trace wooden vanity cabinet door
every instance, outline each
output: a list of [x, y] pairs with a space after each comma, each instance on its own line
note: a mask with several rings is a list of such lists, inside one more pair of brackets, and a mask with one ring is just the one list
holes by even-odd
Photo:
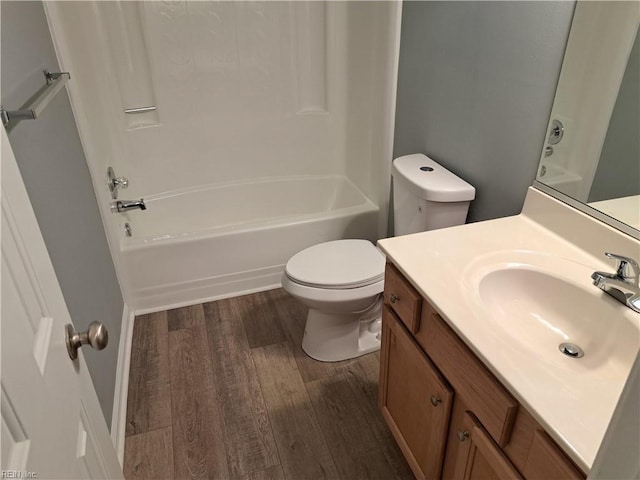
[[454, 430], [460, 444], [457, 449], [457, 454], [451, 478], [462, 480], [510, 480], [523, 478], [500, 448], [484, 429], [472, 413], [467, 411], [461, 423], [452, 422], [451, 429]]
[[451, 414], [442, 473], [442, 480], [457, 480], [456, 475], [457, 465], [459, 457], [468, 455], [470, 442], [465, 438], [460, 439], [459, 434], [467, 429], [466, 422], [466, 413], [469, 409], [459, 396], [455, 395]]
[[427, 479], [431, 480], [440, 478], [453, 395], [452, 391], [424, 353], [407, 332], [400, 321], [388, 306], [384, 306], [383, 314], [379, 404], [383, 416], [416, 477], [420, 480]]
[[555, 443], [543, 430], [537, 429], [534, 434], [526, 463], [522, 472], [528, 480], [582, 480], [586, 477], [576, 468]]

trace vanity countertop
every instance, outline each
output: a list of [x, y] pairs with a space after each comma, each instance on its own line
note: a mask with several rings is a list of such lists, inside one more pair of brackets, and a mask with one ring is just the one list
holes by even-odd
[[[608, 358], [589, 358], [589, 349], [584, 344], [585, 356], [580, 359], [563, 356], [554, 344], [545, 352], [530, 348], [526, 332], [510, 327], [510, 332], [487, 323], [487, 312], [477, 300], [472, 277], [479, 264], [491, 262], [493, 258], [513, 258], [513, 262], [526, 262], [529, 255], [563, 268], [566, 261], [567, 271], [558, 274], [584, 290], [595, 289], [596, 301], [610, 302], [617, 322], [630, 322], [634, 333], [640, 332], [640, 315], [591, 286], [590, 273], [596, 270], [613, 271], [613, 266], [602, 254], [605, 250], [637, 257], [639, 242], [531, 188], [521, 215], [380, 240], [377, 245], [496, 376], [585, 472], [590, 470], [640, 344], [640, 335], [636, 335], [638, 346], [632, 345], [629, 362], [612, 361]], [[589, 237], [584, 245], [576, 245], [575, 238]], [[567, 241], [566, 232], [579, 236]], [[554, 225], [566, 230], [559, 234]], [[589, 230], [576, 234], [575, 229]], [[605, 317], [602, 322], [613, 322]]]

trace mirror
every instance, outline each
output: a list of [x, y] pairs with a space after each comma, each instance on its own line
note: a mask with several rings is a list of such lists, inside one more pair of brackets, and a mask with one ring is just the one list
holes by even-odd
[[578, 0], [576, 7], [536, 179], [535, 186], [548, 193], [636, 237], [640, 234], [640, 50], [638, 36], [640, 13], [637, 2], [612, 1], [586, 1]]

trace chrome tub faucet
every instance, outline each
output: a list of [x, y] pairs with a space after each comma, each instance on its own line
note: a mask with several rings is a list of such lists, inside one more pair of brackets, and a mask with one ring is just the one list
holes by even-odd
[[591, 276], [594, 285], [624, 304], [636, 312], [640, 313], [640, 286], [639, 282], [640, 274], [640, 267], [636, 261], [628, 257], [612, 253], [604, 253], [609, 258], [615, 259], [618, 262], [615, 273], [600, 272], [596, 271]]
[[124, 212], [135, 209], [146, 210], [146, 206], [143, 198], [139, 200], [119, 200], [112, 203], [112, 210], [115, 212]]

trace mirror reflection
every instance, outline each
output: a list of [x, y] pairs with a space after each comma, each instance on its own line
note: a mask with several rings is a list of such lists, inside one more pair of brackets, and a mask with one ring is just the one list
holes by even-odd
[[640, 231], [640, 50], [638, 36], [640, 9], [636, 2], [601, 2], [579, 1], [576, 8], [538, 171], [538, 181]]

